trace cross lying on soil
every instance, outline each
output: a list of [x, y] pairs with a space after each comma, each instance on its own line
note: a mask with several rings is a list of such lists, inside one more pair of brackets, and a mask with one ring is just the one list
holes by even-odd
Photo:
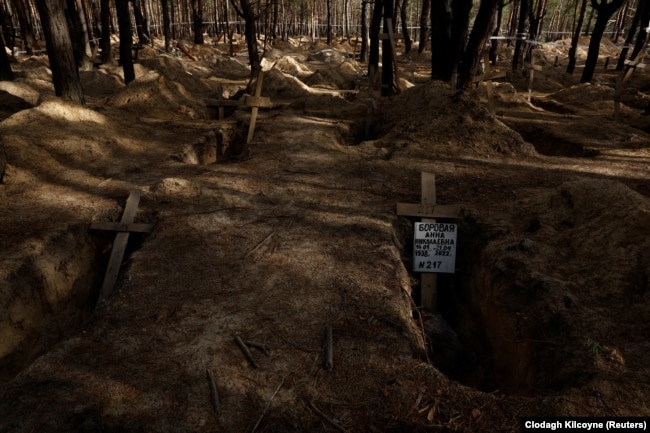
[[111, 254], [100, 294], [97, 303], [98, 304], [109, 296], [112, 291], [120, 269], [130, 234], [132, 232], [150, 233], [153, 229], [153, 224], [139, 224], [133, 223], [140, 199], [141, 195], [141, 190], [134, 189], [130, 191], [122, 218], [120, 222], [93, 222], [89, 229], [98, 230], [105, 230], [118, 232], [115, 237]]

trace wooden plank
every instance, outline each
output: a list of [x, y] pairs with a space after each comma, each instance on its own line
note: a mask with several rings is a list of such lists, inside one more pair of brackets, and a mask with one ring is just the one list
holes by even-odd
[[[421, 305], [433, 312], [437, 312], [437, 274], [433, 273], [421, 273]], [[435, 175], [432, 173], [422, 172], [421, 179], [421, 204], [424, 206], [435, 205], [436, 198]], [[434, 223], [436, 220], [432, 218], [423, 218], [421, 222]]]
[[261, 97], [248, 95], [244, 95], [244, 105], [249, 107], [270, 108], [272, 107], [272, 103], [270, 98], [266, 97]]
[[143, 224], [133, 223], [131, 224], [119, 222], [107, 222], [97, 221], [90, 224], [90, 229], [95, 230], [101, 230], [121, 232], [128, 232], [149, 233], [153, 230], [154, 224]]
[[[257, 117], [259, 108], [254, 106], [251, 113], [251, 117], [247, 139], [246, 143], [250, 143], [252, 141], [256, 122]], [[264, 73], [261, 69], [258, 75], [256, 90], [255, 93], [255, 97], [259, 98], [261, 96], [262, 86]]]
[[460, 206], [452, 205], [420, 204], [403, 203], [397, 203], [397, 214], [401, 216], [407, 216], [423, 218], [459, 218], [461, 210]]
[[[129, 232], [121, 232], [116, 234], [106, 273], [100, 293], [98, 303], [109, 296], [112, 291], [120, 269], [129, 237]], [[130, 191], [122, 218], [121, 223], [129, 224], [133, 223], [137, 210], [141, 195], [141, 190], [134, 189]]]

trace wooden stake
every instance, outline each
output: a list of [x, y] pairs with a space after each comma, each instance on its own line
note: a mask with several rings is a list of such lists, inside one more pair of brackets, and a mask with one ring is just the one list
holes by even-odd
[[255, 361], [251, 353], [246, 345], [243, 341], [239, 336], [235, 336], [235, 340], [244, 355], [250, 364], [253, 368], [258, 368], [258, 366]]
[[325, 357], [324, 355], [325, 360], [324, 365], [326, 369], [331, 371], [333, 368], [333, 335], [331, 327], [327, 327], [325, 335], [325, 343], [324, 347], [325, 351]]
[[531, 62], [525, 65], [529, 72], [528, 95], [528, 102], [531, 102], [532, 96], [532, 91], [534, 75], [534, 71], [542, 71], [542, 67], [538, 65], [535, 65], [535, 50], [531, 50]]
[[216, 415], [220, 415], [221, 412], [220, 405], [216, 385], [213, 373], [210, 369], [206, 369], [207, 375], [210, 391], [211, 401], [213, 409]]
[[[252, 141], [257, 117], [259, 108], [258, 106], [253, 106], [252, 108], [250, 124], [246, 143], [250, 143]], [[258, 75], [255, 94], [255, 98], [260, 98], [261, 95], [264, 73], [261, 69]]]

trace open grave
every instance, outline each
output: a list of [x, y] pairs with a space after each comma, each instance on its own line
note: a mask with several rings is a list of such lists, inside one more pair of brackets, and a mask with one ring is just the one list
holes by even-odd
[[[0, 431], [320, 431], [517, 431], [520, 415], [639, 415], [639, 407], [647, 407], [648, 295], [648, 139], [641, 114], [626, 107], [621, 120], [613, 120], [611, 106], [573, 102], [549, 71], [535, 73], [552, 90], [526, 101], [527, 82], [508, 75], [513, 84], [495, 83], [495, 116], [488, 111], [484, 84], [463, 93], [426, 80], [384, 100], [367, 89], [353, 90], [363, 68], [335, 47], [313, 47], [309, 52], [287, 45], [271, 54], [260, 92], [241, 58], [224, 56], [223, 46], [194, 48], [195, 62], [141, 50], [136, 81], [123, 87], [118, 67], [104, 67], [83, 74], [88, 107], [77, 107], [54, 98], [49, 84], [41, 79], [44, 57], [23, 60], [22, 78], [4, 88], [8, 116], [0, 125], [8, 165], [0, 190], [4, 205], [0, 211], [1, 266]], [[420, 203], [422, 172], [436, 173], [436, 204], [459, 206], [456, 272], [438, 275], [437, 309], [418, 308], [419, 274], [412, 272], [413, 218], [396, 214], [397, 203]], [[131, 189], [142, 194], [133, 223], [154, 225], [150, 234], [131, 234], [113, 291], [96, 305], [115, 235], [91, 229], [94, 222], [120, 222]], [[221, 117], [210, 105], [215, 100], [239, 102]], [[245, 94], [271, 99], [269, 106], [245, 105]], [[567, 150], [570, 144], [598, 151], [589, 157]], [[248, 138], [254, 107], [258, 111], [252, 138]], [[559, 109], [573, 112], [568, 122]]]

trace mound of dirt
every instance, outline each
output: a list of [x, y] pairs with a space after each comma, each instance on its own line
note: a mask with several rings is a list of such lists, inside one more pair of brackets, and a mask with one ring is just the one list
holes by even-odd
[[589, 108], [590, 105], [601, 103], [603, 101], [613, 101], [615, 90], [611, 87], [599, 84], [582, 83], [558, 91], [549, 95], [547, 99], [552, 99], [561, 103], [573, 106], [585, 108]]
[[[389, 143], [389, 147], [400, 148], [409, 146], [408, 142], [421, 143], [423, 139], [432, 143], [443, 144], [438, 150], [447, 149], [450, 153], [469, 152], [480, 155], [498, 154], [507, 155], [534, 156], [535, 152], [533, 147], [525, 142], [521, 136], [491, 115], [480, 102], [476, 91], [453, 91], [447, 84], [440, 82], [430, 82], [406, 90], [394, 97], [382, 100], [376, 110], [379, 115], [375, 132], [378, 136], [383, 136], [381, 143]], [[421, 152], [412, 147], [408, 152]], [[408, 112], [408, 122], [404, 121]]]
[[353, 61], [344, 61], [334, 67], [328, 68], [320, 68], [313, 74], [306, 79], [305, 83], [311, 87], [329, 89], [351, 89], [353, 81], [361, 77], [361, 71], [357, 63]]

